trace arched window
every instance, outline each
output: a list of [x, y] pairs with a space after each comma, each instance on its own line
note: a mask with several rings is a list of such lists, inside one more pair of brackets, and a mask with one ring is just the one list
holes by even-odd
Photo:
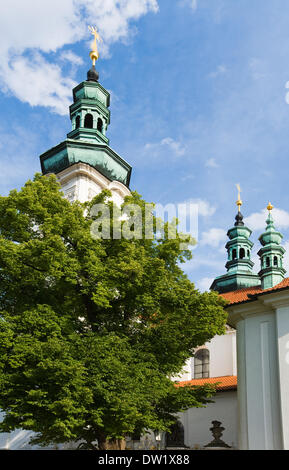
[[277, 267], [278, 267], [278, 260], [277, 256], [274, 256], [274, 266]]
[[270, 258], [268, 257], [266, 257], [266, 267], [270, 267]]
[[245, 250], [246, 249], [242, 248], [240, 250], [240, 259], [244, 259], [245, 257]]
[[102, 133], [103, 131], [103, 122], [101, 118], [99, 118], [97, 122], [97, 130]]
[[88, 113], [87, 115], [86, 113], [84, 125], [85, 128], [89, 128], [92, 129], [93, 127], [93, 117], [92, 115]]
[[194, 377], [195, 379], [202, 378], [208, 378], [209, 376], [209, 372], [210, 354], [208, 349], [200, 349], [195, 353], [194, 360]]
[[234, 261], [237, 257], [237, 250], [235, 249], [233, 249], [232, 254], [232, 258]]
[[251, 251], [247, 250], [247, 257], [250, 258], [250, 252]]
[[76, 128], [77, 130], [80, 126], [80, 118], [79, 114], [76, 118]]

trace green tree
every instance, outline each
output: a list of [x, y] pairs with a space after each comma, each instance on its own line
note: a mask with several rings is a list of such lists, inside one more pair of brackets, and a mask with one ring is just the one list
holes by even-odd
[[[109, 215], [100, 227], [112, 229], [113, 204], [105, 190], [90, 203], [68, 202], [63, 196], [56, 178], [36, 175], [33, 181], [28, 181], [20, 191], [13, 190], [8, 197], [0, 197], [0, 408], [6, 413], [0, 429], [6, 433], [19, 428], [35, 431], [34, 443], [42, 444], [84, 441], [86, 447], [94, 448], [96, 440], [100, 449], [123, 448], [125, 436], [148, 430], [167, 430], [174, 421], [176, 413], [192, 407], [204, 406], [213, 394], [211, 387], [177, 387], [171, 379], [179, 373], [195, 347], [209, 341], [213, 336], [224, 333], [226, 318], [223, 302], [216, 293], [199, 293], [181, 269], [179, 264], [191, 258], [191, 252], [180, 237], [171, 240], [169, 235], [172, 225], [163, 222], [165, 237], [159, 240], [154, 218], [154, 239], [96, 239], [90, 235], [92, 226], [100, 218], [93, 208], [96, 203], [105, 203], [109, 210]], [[137, 204], [145, 214], [145, 202], [134, 192], [123, 204]]]

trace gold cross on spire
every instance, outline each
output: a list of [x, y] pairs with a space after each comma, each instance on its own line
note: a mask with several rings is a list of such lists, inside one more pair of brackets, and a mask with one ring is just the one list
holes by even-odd
[[93, 63], [93, 66], [95, 66], [95, 64], [99, 57], [98, 47], [97, 46], [97, 42], [102, 42], [102, 40], [100, 36], [96, 27], [89, 26], [88, 28], [90, 32], [94, 35], [94, 40], [92, 44], [92, 50], [90, 53], [90, 57]]
[[238, 201], [236, 203], [238, 207], [238, 211], [240, 212], [241, 207], [243, 203], [241, 199], [241, 189], [239, 184], [236, 185], [236, 186], [238, 190]]

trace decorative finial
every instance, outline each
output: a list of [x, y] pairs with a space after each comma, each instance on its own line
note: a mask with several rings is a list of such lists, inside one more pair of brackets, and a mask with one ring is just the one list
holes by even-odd
[[236, 186], [238, 190], [238, 201], [236, 203], [238, 207], [238, 210], [240, 213], [241, 207], [243, 203], [241, 199], [241, 189], [239, 184], [236, 185]]
[[270, 213], [274, 208], [274, 207], [269, 201], [268, 207], [267, 205], [267, 209]]
[[97, 42], [102, 42], [102, 40], [100, 36], [96, 27], [89, 26], [88, 28], [89, 30], [93, 35], [94, 36], [94, 40], [92, 44], [92, 50], [90, 53], [90, 57], [92, 61], [93, 65], [94, 68], [95, 64], [99, 57], [98, 47], [97, 46]]
[[213, 426], [209, 429], [212, 433], [214, 438], [212, 442], [205, 446], [205, 448], [232, 448], [224, 442], [221, 438], [223, 436], [223, 432], [225, 429], [222, 425], [222, 423], [216, 420], [211, 422]]

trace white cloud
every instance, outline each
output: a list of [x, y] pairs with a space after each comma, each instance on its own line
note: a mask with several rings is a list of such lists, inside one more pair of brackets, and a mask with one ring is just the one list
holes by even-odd
[[197, 8], [198, 4], [198, 0], [180, 0], [179, 3], [182, 6], [189, 6], [194, 12]]
[[182, 267], [186, 273], [191, 273], [196, 270], [200, 268], [204, 268], [208, 269], [214, 273], [223, 273], [224, 269], [224, 260], [219, 259], [214, 259], [213, 256], [209, 257], [199, 255], [195, 254], [192, 260], [186, 262]]
[[[288, 105], [289, 103], [289, 92], [287, 93], [286, 94], [285, 100]], [[289, 81], [287, 81], [285, 87], [287, 90], [289, 87]]]
[[192, 5], [190, 5], [194, 12], [197, 8], [197, 0], [190, 0], [190, 4]]
[[145, 145], [145, 149], [149, 150], [153, 150], [155, 152], [159, 151], [161, 147], [166, 147], [173, 151], [174, 155], [178, 157], [184, 155], [186, 151], [186, 149], [184, 145], [180, 142], [176, 141], [170, 137], [166, 137], [159, 142], [157, 143], [148, 143]]
[[[9, 89], [7, 83], [5, 88], [22, 102], [28, 102], [32, 106], [47, 106], [60, 115], [64, 115], [68, 113], [68, 107], [71, 102], [71, 89], [77, 84], [73, 80], [67, 77], [62, 77], [61, 69], [58, 65], [49, 63], [39, 54], [35, 52], [30, 63], [22, 56], [17, 57], [8, 70], [7, 68], [5, 77], [9, 80]], [[25, 76], [24, 80], [18, 79]]]
[[223, 75], [227, 73], [227, 67], [224, 65], [219, 65], [215, 71], [210, 73], [208, 76], [210, 78], [215, 78], [221, 75]]
[[[61, 68], [63, 53], [63, 47], [89, 37], [88, 24], [95, 24], [99, 27], [103, 40], [103, 52], [107, 52], [110, 44], [120, 40], [125, 41], [132, 33], [130, 22], [151, 11], [155, 13], [158, 9], [157, 0], [104, 0], [52, 0], [48, 1], [22, 0], [11, 0], [7, 2], [0, 2], [0, 82], [2, 89], [33, 106], [38, 105], [48, 106], [55, 112], [61, 114], [67, 113], [67, 105], [71, 95], [71, 88], [74, 83], [71, 76], [64, 77]], [[42, 54], [55, 52], [52, 64]], [[80, 64], [79, 59], [75, 60]]]
[[209, 203], [205, 200], [199, 199], [195, 199], [193, 200], [198, 206], [199, 215], [206, 217], [212, 216], [216, 211], [216, 208]]
[[193, 180], [195, 179], [195, 175], [193, 174], [188, 174], [184, 176], [180, 179], [183, 181], [188, 181]]
[[216, 211], [216, 208], [209, 203], [208, 201], [201, 199], [196, 199], [192, 198], [177, 204], [184, 207], [190, 205], [197, 206], [197, 209], [198, 215], [205, 217], [209, 217], [213, 215]]
[[214, 280], [214, 278], [210, 278], [206, 277], [201, 279], [196, 283], [196, 287], [202, 292], [209, 291], [210, 288]]
[[213, 158], [211, 158], [207, 160], [205, 166], [209, 168], [218, 168], [219, 166], [215, 159]]
[[[266, 226], [266, 221], [268, 217], [268, 212], [265, 208], [261, 212], [252, 214], [248, 217], [244, 219], [245, 224], [252, 230], [265, 230]], [[273, 218], [275, 226], [281, 229], [289, 227], [289, 213], [281, 209], [275, 208], [272, 213]]]
[[167, 146], [173, 150], [177, 156], [181, 156], [184, 155], [185, 151], [185, 147], [179, 142], [178, 142], [173, 139], [168, 137], [169, 138], [166, 138], [161, 141], [161, 145], [163, 145]]
[[267, 75], [268, 74], [267, 70], [267, 66], [266, 62], [258, 58], [251, 58], [249, 62], [249, 68], [253, 79], [256, 80], [264, 79]]
[[59, 57], [59, 60], [61, 60], [64, 62], [70, 62], [70, 64], [75, 65], [82, 65], [84, 62], [83, 58], [74, 53], [74, 52], [70, 50], [66, 50], [62, 52]]
[[216, 248], [220, 246], [220, 244], [225, 242], [227, 233], [224, 229], [213, 228], [208, 231], [203, 233], [202, 234], [200, 244], [206, 246], [204, 245], [210, 246]]

